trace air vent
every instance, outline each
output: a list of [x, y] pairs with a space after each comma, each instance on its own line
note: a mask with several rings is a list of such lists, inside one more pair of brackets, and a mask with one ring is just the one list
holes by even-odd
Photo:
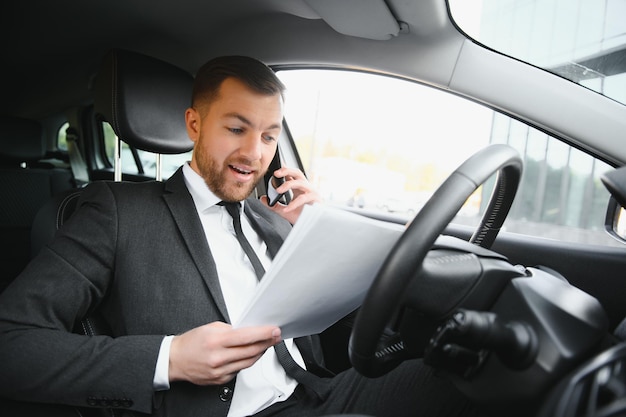
[[577, 370], [559, 385], [551, 395], [546, 408], [539, 416], [544, 417], [620, 417], [626, 416], [626, 342], [607, 350], [598, 355]]

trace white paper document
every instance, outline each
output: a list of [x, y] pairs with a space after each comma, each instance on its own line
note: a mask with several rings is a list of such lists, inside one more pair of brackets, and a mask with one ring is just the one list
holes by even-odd
[[339, 209], [319, 204], [306, 206], [260, 283], [254, 296], [234, 327], [262, 325], [276, 325], [280, 327], [284, 339], [320, 333], [349, 313], [359, 307], [387, 255], [404, 230], [404, 226], [371, 219]]

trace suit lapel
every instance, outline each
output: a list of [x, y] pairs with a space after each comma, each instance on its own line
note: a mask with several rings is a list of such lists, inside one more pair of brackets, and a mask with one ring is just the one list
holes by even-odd
[[181, 168], [165, 184], [165, 192], [163, 197], [170, 210], [191, 255], [199, 271], [211, 294], [216, 305], [226, 321], [230, 321], [218, 278], [216, 266], [205, 236], [203, 228], [194, 205], [193, 200], [185, 184]]

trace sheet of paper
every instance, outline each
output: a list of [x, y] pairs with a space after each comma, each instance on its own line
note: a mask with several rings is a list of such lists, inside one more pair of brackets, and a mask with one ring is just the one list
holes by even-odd
[[306, 207], [258, 287], [257, 293], [234, 326], [280, 325], [283, 339], [320, 333], [346, 315], [359, 307], [385, 258], [404, 230], [403, 226], [375, 220], [329, 206], [318, 204]]

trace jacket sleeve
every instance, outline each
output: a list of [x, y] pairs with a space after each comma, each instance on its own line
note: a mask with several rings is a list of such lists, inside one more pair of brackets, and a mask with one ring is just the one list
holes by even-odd
[[94, 183], [85, 189], [77, 210], [49, 246], [45, 247], [39, 254], [0, 296], [0, 391], [2, 395], [16, 400], [84, 406], [119, 407], [144, 412], [151, 412], [154, 395], [152, 384], [159, 348], [163, 335], [145, 336], [135, 335], [118, 337], [77, 335], [71, 332], [77, 323], [103, 300], [112, 281], [117, 241], [117, 209], [115, 199], [107, 183]]

